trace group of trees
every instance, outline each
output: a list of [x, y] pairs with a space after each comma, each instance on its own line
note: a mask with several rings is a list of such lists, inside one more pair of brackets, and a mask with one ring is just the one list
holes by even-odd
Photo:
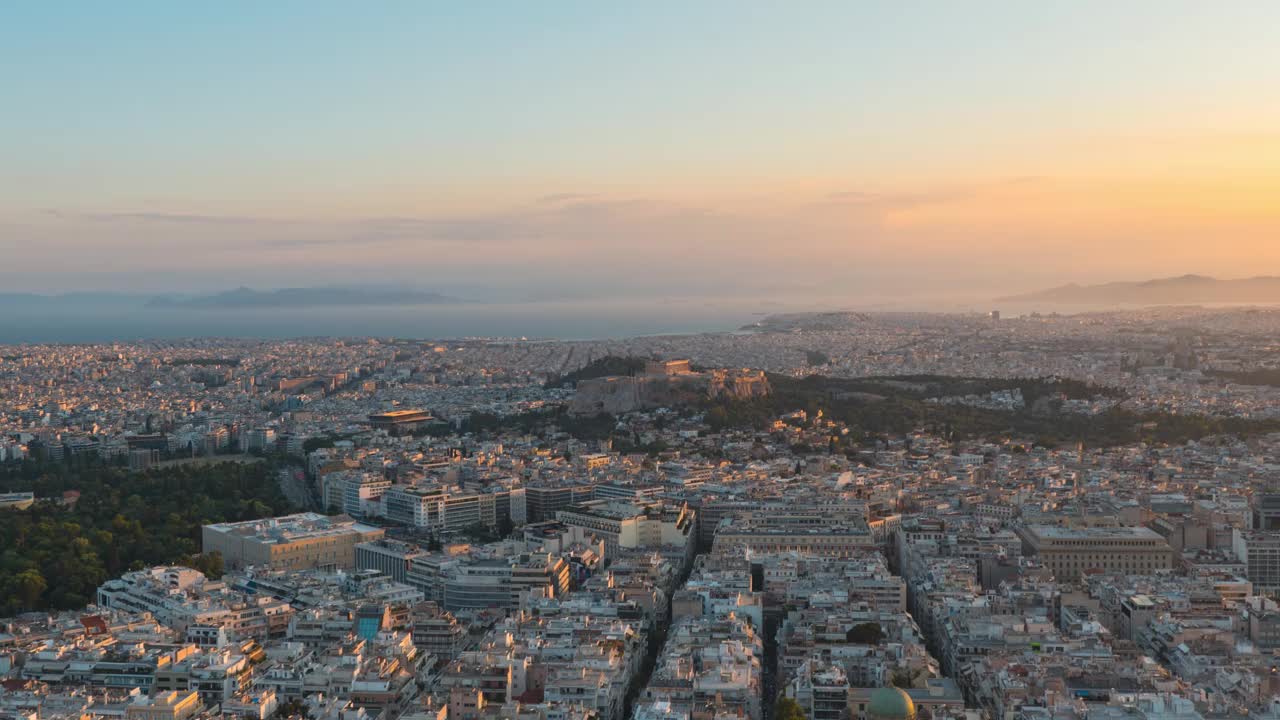
[[846, 634], [846, 640], [851, 643], [870, 645], [877, 645], [884, 639], [885, 635], [882, 628], [878, 623], [872, 622], [868, 622], [855, 625], [848, 630]]
[[484, 412], [473, 412], [463, 423], [462, 431], [472, 433], [517, 432], [543, 435], [553, 430], [566, 433], [580, 440], [603, 440], [613, 436], [617, 423], [616, 418], [606, 413], [593, 416], [578, 416], [570, 414], [562, 404], [552, 407], [508, 415], [500, 415]]
[[303, 718], [306, 720], [310, 720], [312, 716], [305, 702], [301, 699], [295, 698], [279, 706], [274, 716], [276, 718]]
[[1218, 378], [1237, 384], [1244, 385], [1267, 386], [1280, 387], [1280, 368], [1263, 368], [1254, 370], [1236, 371], [1212, 370], [1204, 371], [1207, 376]]
[[[637, 433], [619, 431], [617, 418], [608, 413], [581, 416], [569, 414], [563, 405], [550, 408], [530, 411], [509, 415], [500, 415], [484, 412], [473, 412], [463, 424], [463, 431], [482, 434], [509, 431], [545, 436], [552, 432], [563, 432], [579, 440], [592, 441], [611, 440], [614, 451], [626, 453], [643, 453], [654, 457], [669, 448], [661, 439], [643, 443]], [[660, 417], [654, 425], [661, 430], [666, 421]]]
[[589, 363], [583, 367], [565, 374], [549, 379], [544, 386], [549, 389], [576, 386], [579, 380], [613, 376], [627, 376], [634, 375], [644, 369], [646, 360], [640, 357], [605, 356]]
[[626, 454], [644, 454], [654, 457], [670, 449], [667, 443], [660, 438], [647, 442], [642, 442], [637, 433], [633, 432], [629, 434], [623, 433], [615, 433], [613, 439], [612, 450]]
[[809, 366], [820, 366], [830, 364], [830, 357], [824, 352], [816, 350], [805, 350], [806, 362]]
[[496, 528], [492, 528], [482, 523], [475, 523], [463, 528], [459, 532], [460, 536], [474, 543], [482, 544], [496, 542], [510, 536], [515, 529], [509, 517], [500, 517]]
[[[1248, 436], [1280, 431], [1280, 421], [1156, 412], [1143, 413], [1117, 408], [1094, 415], [1039, 411], [1030, 406], [1037, 399], [1051, 397], [1081, 398], [1121, 396], [1118, 390], [1058, 378], [995, 380], [933, 376], [846, 379], [811, 376], [802, 379], [770, 375], [772, 395], [745, 400], [719, 399], [705, 403], [704, 418], [713, 431], [729, 428], [766, 428], [777, 416], [803, 409], [812, 417], [818, 412], [851, 428], [848, 440], [853, 442], [885, 436], [906, 434], [921, 427], [948, 439], [1031, 437], [1042, 447], [1082, 441], [1093, 448], [1141, 442], [1178, 444], [1214, 435]], [[930, 398], [958, 395], [982, 394], [1018, 387], [1029, 404], [1027, 408], [1004, 410], [928, 402]], [[842, 443], [833, 443], [828, 449], [837, 450]]]
[[[79, 608], [94, 601], [99, 584], [127, 570], [158, 564], [187, 564], [215, 577], [222, 573], [222, 558], [200, 553], [201, 526], [208, 523], [252, 519], [286, 513], [292, 509], [278, 485], [275, 470], [267, 463], [236, 463], [158, 468], [139, 474], [97, 462], [67, 464], [26, 462], [0, 466], [0, 492], [31, 491], [41, 500], [27, 510], [0, 510], [0, 617], [32, 610]], [[76, 503], [61, 503], [65, 490], [81, 493]]]
[[[1116, 408], [1094, 415], [1058, 412], [1053, 403], [1037, 402], [1052, 399], [1121, 398], [1123, 391], [1070, 379], [1052, 378], [987, 379], [929, 375], [859, 378], [833, 378], [816, 375], [800, 378], [770, 374], [771, 395], [747, 399], [726, 397], [704, 400], [698, 407], [711, 430], [766, 428], [779, 416], [803, 409], [813, 418], [818, 412], [851, 428], [848, 435], [806, 450], [851, 453], [872, 440], [923, 429], [949, 439], [1001, 439], [1027, 436], [1043, 447], [1082, 442], [1094, 448], [1140, 442], [1178, 444], [1215, 435], [1247, 436], [1280, 431], [1280, 421], [1156, 412], [1142, 413]], [[477, 433], [512, 431], [540, 435], [559, 430], [581, 440], [613, 439], [616, 450], [657, 454], [664, 446], [641, 444], [633, 433], [619, 433], [612, 415], [574, 416], [559, 406], [504, 416], [475, 412], [464, 422], [463, 431]], [[1026, 408], [1002, 410], [965, 405], [930, 402], [933, 398], [983, 394], [1016, 388], [1022, 393]], [[596, 362], [618, 372], [617, 362], [644, 363], [638, 358], [606, 358]]]
[[354, 433], [349, 433], [345, 434], [327, 434], [319, 435], [307, 438], [303, 443], [303, 457], [315, 450], [325, 448], [333, 448], [338, 441], [348, 440], [356, 434]]
[[220, 579], [225, 571], [225, 562], [220, 552], [214, 552], [183, 556], [177, 559], [174, 563], [195, 569], [212, 579]]
[[773, 720], [807, 720], [807, 717], [802, 706], [797, 702], [784, 694], [780, 694], [774, 708]]

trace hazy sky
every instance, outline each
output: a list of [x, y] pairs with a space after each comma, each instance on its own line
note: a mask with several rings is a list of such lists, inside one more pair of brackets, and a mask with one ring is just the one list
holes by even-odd
[[457, 291], [497, 287], [519, 296], [709, 293], [992, 293], [1051, 284], [1200, 272], [1225, 276], [1280, 274], [1280, 2], [1072, 2], [453, 2], [29, 2], [0, 7], [0, 285], [9, 290], [229, 288], [391, 280]]

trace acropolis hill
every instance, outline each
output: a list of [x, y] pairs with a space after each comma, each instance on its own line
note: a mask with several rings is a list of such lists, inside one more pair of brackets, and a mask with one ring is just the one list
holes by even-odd
[[576, 415], [619, 414], [638, 410], [685, 405], [707, 398], [716, 398], [726, 395], [741, 399], [769, 395], [770, 387], [763, 371], [747, 369], [715, 369], [704, 371], [693, 371], [688, 360], [648, 361], [642, 373], [634, 376], [612, 376], [578, 381], [576, 393], [568, 409]]

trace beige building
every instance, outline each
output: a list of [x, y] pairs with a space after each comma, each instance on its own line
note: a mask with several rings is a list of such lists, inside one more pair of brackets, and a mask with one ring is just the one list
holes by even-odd
[[441, 580], [444, 607], [449, 610], [473, 608], [499, 608], [518, 609], [525, 593], [534, 590], [544, 591], [547, 597], [563, 597], [570, 588], [570, 566], [562, 556], [544, 553], [523, 553], [515, 556], [484, 559], [458, 565], [446, 571]]
[[686, 505], [678, 506], [657, 503], [639, 503], [617, 500], [594, 500], [559, 510], [556, 514], [557, 520], [570, 527], [580, 527], [604, 540], [606, 557], [613, 558], [623, 549], [674, 547], [691, 550], [697, 541], [693, 534], [696, 513]]
[[383, 529], [358, 522], [346, 515], [326, 516], [313, 513], [301, 513], [282, 517], [232, 523], [222, 523], [204, 526], [202, 536], [203, 552], [221, 552], [228, 569], [237, 569], [252, 565], [280, 570], [325, 569], [354, 569], [356, 564], [355, 549], [358, 544], [381, 539], [385, 533]]
[[1147, 527], [1100, 527], [1074, 528], [1035, 525], [1017, 529], [1025, 554], [1038, 556], [1039, 561], [1060, 581], [1075, 581], [1088, 571], [1145, 575], [1172, 568], [1173, 551], [1164, 537]]
[[202, 708], [199, 696], [195, 691], [172, 691], [159, 693], [154, 696], [140, 695], [127, 707], [125, 713], [126, 720], [184, 720], [197, 714]]
[[724, 552], [731, 548], [745, 548], [755, 555], [765, 555], [794, 552], [825, 558], [846, 558], [855, 557], [877, 548], [876, 540], [864, 521], [848, 521], [843, 524], [804, 527], [776, 519], [732, 520], [725, 518], [716, 533], [712, 552]]

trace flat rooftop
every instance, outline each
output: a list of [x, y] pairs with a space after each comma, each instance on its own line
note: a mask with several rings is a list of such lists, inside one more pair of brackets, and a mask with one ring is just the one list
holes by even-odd
[[615, 520], [624, 520], [645, 515], [648, 508], [623, 500], [596, 500], [563, 508], [562, 511], [580, 515], [592, 516]]
[[368, 417], [372, 421], [393, 421], [411, 419], [426, 419], [432, 417], [428, 411], [419, 409], [407, 409], [403, 410], [396, 410], [383, 413], [372, 414]]
[[1044, 526], [1035, 525], [1027, 527], [1029, 531], [1038, 537], [1045, 539], [1062, 540], [1129, 540], [1133, 539], [1160, 540], [1164, 538], [1151, 529], [1143, 527], [1110, 527], [1070, 528], [1055, 526]]
[[353, 533], [368, 533], [383, 532], [382, 528], [358, 522], [345, 515], [329, 516], [307, 512], [292, 515], [248, 521], [212, 524], [204, 526], [205, 530], [255, 539], [264, 543], [284, 543], [329, 535], [345, 535]]

